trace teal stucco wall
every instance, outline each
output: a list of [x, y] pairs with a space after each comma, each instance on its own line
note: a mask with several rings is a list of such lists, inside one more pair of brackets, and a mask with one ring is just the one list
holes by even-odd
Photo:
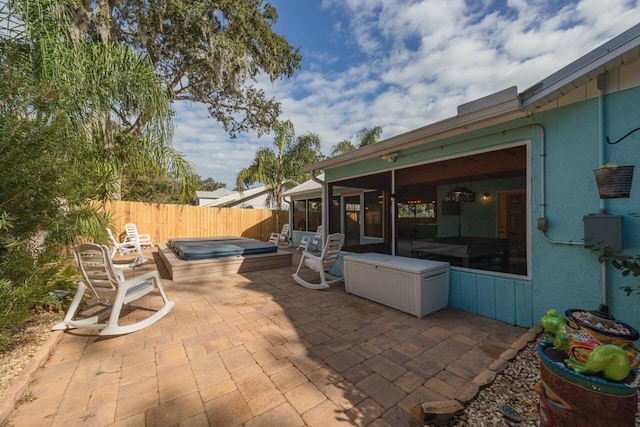
[[[554, 240], [583, 242], [584, 233], [583, 216], [598, 212], [602, 204], [597, 191], [593, 170], [600, 165], [599, 150], [605, 136], [614, 140], [640, 125], [640, 111], [637, 107], [640, 96], [640, 89], [636, 88], [605, 96], [603, 104], [603, 135], [598, 132], [598, 99], [584, 102], [541, 114], [539, 119], [546, 129], [546, 214], [550, 228], [547, 236]], [[545, 242], [540, 232], [533, 229], [533, 292], [532, 297], [534, 322], [538, 321], [546, 308], [553, 307], [563, 311], [570, 308], [596, 309], [602, 300], [601, 268], [594, 253], [582, 246], [569, 246]], [[608, 199], [603, 205], [607, 213], [623, 216], [624, 250], [634, 255], [640, 253], [640, 220], [633, 215], [640, 212], [640, 186], [636, 172], [630, 199]], [[640, 295], [628, 296], [619, 288], [626, 284], [640, 283], [640, 279], [625, 279], [616, 269], [608, 268], [607, 281], [607, 297], [612, 314], [618, 319], [640, 329]], [[640, 132], [613, 146], [606, 146], [604, 162], [640, 165]], [[534, 194], [539, 193], [539, 159], [533, 158]], [[534, 220], [539, 214], [540, 206], [533, 206]]]
[[[602, 300], [601, 268], [596, 256], [583, 246], [583, 216], [595, 213], [603, 206], [608, 213], [624, 216], [624, 251], [634, 255], [640, 253], [640, 218], [633, 215], [640, 214], [640, 170], [636, 171], [631, 197], [627, 199], [612, 199], [603, 203], [599, 198], [592, 170], [600, 165], [600, 151], [606, 135], [614, 140], [640, 125], [640, 89], [636, 88], [606, 95], [602, 103], [603, 131], [599, 127], [600, 112], [598, 98], [535, 114], [527, 119], [521, 119], [451, 138], [403, 150], [394, 165], [376, 158], [324, 171], [328, 181], [368, 174], [467, 153], [521, 143], [529, 144], [529, 166], [529, 220], [531, 276], [506, 277], [489, 273], [452, 270], [450, 306], [523, 326], [536, 324], [547, 309], [552, 307], [562, 311], [571, 308], [596, 309]], [[640, 329], [640, 295], [627, 296], [620, 288], [624, 285], [640, 283], [640, 278], [623, 278], [617, 270], [609, 267], [607, 277], [607, 297], [611, 312], [618, 319]], [[616, 145], [607, 147], [604, 162], [640, 165], [640, 131]], [[549, 228], [546, 238], [535, 226], [544, 208]], [[542, 186], [542, 161], [544, 165], [544, 190]], [[543, 140], [545, 153], [542, 157]]]

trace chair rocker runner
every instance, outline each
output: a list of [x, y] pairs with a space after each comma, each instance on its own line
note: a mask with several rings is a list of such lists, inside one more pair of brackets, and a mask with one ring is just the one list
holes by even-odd
[[134, 223], [126, 223], [125, 226], [125, 230], [127, 237], [129, 241], [138, 241], [141, 247], [154, 247], [150, 234], [140, 234], [137, 229], [137, 225]]
[[[344, 278], [335, 278], [331, 280], [327, 280], [327, 275], [326, 270], [329, 270], [335, 263], [338, 260], [340, 252], [344, 243], [345, 236], [341, 233], [336, 233], [328, 236], [327, 240], [321, 253], [314, 253], [306, 251], [303, 252], [296, 273], [292, 275], [293, 279], [299, 284], [310, 289], [323, 289], [327, 288], [332, 284], [340, 282]], [[318, 273], [320, 277], [320, 283], [312, 283], [302, 279], [299, 275], [300, 270], [304, 266]]]
[[290, 243], [289, 236], [290, 228], [289, 224], [284, 224], [281, 232], [278, 233], [276, 232], [271, 233], [269, 241], [270, 244], [274, 244], [278, 246], [289, 247]]
[[323, 226], [321, 224], [317, 229], [315, 234], [312, 236], [307, 235], [303, 236], [297, 249], [300, 250], [308, 251], [312, 248], [318, 251], [322, 248], [323, 230]]
[[[74, 256], [82, 274], [82, 280], [78, 282], [78, 288], [70, 306], [62, 322], [54, 325], [53, 330], [64, 330], [76, 328], [87, 329], [99, 329], [98, 335], [104, 336], [125, 334], [140, 330], [154, 323], [170, 312], [175, 303], [168, 300], [163, 288], [157, 269], [125, 281], [123, 271], [114, 267], [109, 254], [109, 250], [107, 246], [90, 243], [81, 243], [74, 248]], [[162, 307], [151, 315], [135, 323], [124, 325], [120, 325], [120, 316], [123, 306], [140, 299], [154, 290], [158, 290], [163, 302]], [[92, 315], [86, 317], [76, 316], [84, 295], [88, 288], [97, 302], [90, 308]], [[102, 321], [108, 317], [107, 323]]]
[[132, 241], [127, 239], [123, 242], [118, 242], [110, 228], [107, 228], [107, 233], [113, 247], [110, 257], [113, 261], [117, 252], [121, 256], [125, 256], [136, 252], [139, 256], [129, 263], [118, 263], [118, 267], [133, 267], [145, 263], [147, 260], [142, 251], [140, 244], [136, 241]]

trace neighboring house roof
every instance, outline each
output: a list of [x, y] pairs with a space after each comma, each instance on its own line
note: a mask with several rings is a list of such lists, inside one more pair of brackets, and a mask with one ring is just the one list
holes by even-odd
[[[322, 186], [317, 182], [310, 179], [310, 180], [304, 182], [286, 191], [281, 195], [284, 197], [293, 196], [307, 193], [318, 192], [322, 190]], [[324, 182], [324, 174], [318, 174], [317, 178]]]
[[195, 192], [196, 196], [196, 198], [201, 199], [217, 199], [228, 195], [234, 193], [234, 191], [226, 189], [227, 188], [220, 188], [213, 191], [197, 191]]
[[242, 193], [238, 192], [234, 192], [231, 194], [226, 195], [203, 205], [205, 207], [229, 207], [238, 205], [243, 203], [247, 203], [249, 200], [265, 194], [268, 192], [268, 188], [264, 186], [254, 188], [245, 190]]
[[303, 168], [305, 172], [312, 172], [316, 170], [331, 168], [378, 156], [393, 161], [399, 150], [441, 139], [445, 137], [464, 133], [474, 128], [480, 128], [479, 124], [491, 119], [493, 125], [500, 120], [511, 120], [529, 115], [533, 111], [549, 104], [579, 86], [597, 78], [604, 72], [616, 70], [624, 64], [640, 57], [640, 23], [546, 78], [519, 94], [515, 86], [459, 106], [456, 116], [395, 136], [341, 155], [329, 158]]

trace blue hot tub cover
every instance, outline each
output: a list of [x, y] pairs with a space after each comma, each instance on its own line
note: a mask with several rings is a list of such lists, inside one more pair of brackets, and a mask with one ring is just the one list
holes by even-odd
[[181, 258], [187, 260], [198, 260], [250, 255], [273, 253], [277, 253], [277, 246], [259, 240], [248, 238], [226, 236], [222, 238], [182, 239], [171, 239], [167, 246], [173, 249], [176, 254]]

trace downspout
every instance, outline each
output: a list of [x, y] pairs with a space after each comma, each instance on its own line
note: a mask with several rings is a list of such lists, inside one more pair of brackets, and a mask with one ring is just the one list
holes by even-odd
[[[599, 160], [599, 166], [605, 164], [606, 148], [606, 142], [604, 124], [604, 113], [605, 109], [604, 104], [604, 97], [606, 81], [606, 73], [604, 73], [599, 75], [597, 79], [598, 99], [598, 126]], [[608, 276], [607, 265], [607, 261], [604, 259], [601, 263], [601, 305], [597, 310], [608, 313], [608, 297], [607, 295], [608, 283], [607, 274]], [[600, 214], [606, 214], [606, 199], [599, 199], [599, 210]]]
[[[597, 79], [598, 99], [598, 115], [599, 159], [599, 166], [604, 165], [605, 163], [606, 151], [606, 142], [604, 124], [604, 94], [605, 90], [606, 74], [603, 73], [599, 75]], [[600, 199], [599, 211], [602, 215], [606, 213], [606, 199]]]
[[321, 185], [322, 190], [321, 193], [322, 219], [323, 230], [322, 243], [321, 247], [324, 247], [324, 243], [328, 234], [329, 214], [329, 207], [328, 203], [329, 199], [328, 194], [328, 187], [326, 182], [319, 179], [315, 174], [316, 170], [312, 170], [310, 174], [310, 178], [315, 182]]

